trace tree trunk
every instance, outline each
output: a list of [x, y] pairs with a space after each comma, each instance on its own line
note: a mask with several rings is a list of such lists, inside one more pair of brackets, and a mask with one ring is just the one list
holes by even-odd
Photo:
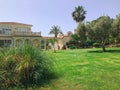
[[54, 54], [56, 51], [55, 46], [55, 42], [53, 46]]
[[102, 48], [103, 52], [107, 52], [106, 51], [105, 45], [102, 45]]
[[56, 46], [55, 48], [57, 37], [54, 37], [54, 53], [56, 53]]
[[105, 43], [106, 45], [106, 40], [105, 38], [102, 42], [102, 48], [103, 52], [106, 52]]

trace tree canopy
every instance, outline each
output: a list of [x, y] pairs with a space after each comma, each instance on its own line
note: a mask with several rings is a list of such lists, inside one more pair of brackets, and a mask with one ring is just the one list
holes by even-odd
[[112, 27], [112, 31], [111, 32], [113, 40], [114, 38], [114, 43], [120, 42], [120, 14], [119, 14], [115, 17], [117, 18], [113, 20]]
[[85, 18], [85, 16], [86, 12], [82, 6], [77, 6], [79, 7], [75, 7], [75, 9], [72, 13], [72, 16], [74, 20], [78, 23], [82, 22]]
[[89, 25], [89, 34], [90, 38], [94, 40], [98, 43], [100, 43], [98, 44], [102, 47], [103, 51], [107, 51], [105, 49], [105, 45], [109, 39], [111, 30], [111, 18], [108, 16], [102, 16], [97, 19], [98, 20], [92, 21], [90, 24], [92, 25]]
[[58, 34], [62, 34], [62, 32], [59, 26], [52, 26], [52, 28], [50, 30], [49, 34], [54, 34], [54, 37], [57, 38]]

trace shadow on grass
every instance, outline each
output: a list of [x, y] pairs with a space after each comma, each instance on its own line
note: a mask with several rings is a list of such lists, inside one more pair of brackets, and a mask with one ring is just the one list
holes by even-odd
[[52, 52], [55, 53], [62, 53], [59, 51], [55, 51], [57, 52]]
[[[40, 82], [35, 84], [30, 84], [26, 86], [18, 86], [12, 88], [14, 89], [9, 89], [10, 90], [40, 90], [37, 88], [40, 88], [50, 84], [52, 81], [53, 80], [55, 80], [59, 78], [59, 76], [58, 75], [54, 73], [49, 73], [51, 74], [45, 75], [41, 77], [43, 79], [40, 79]], [[16, 89], [16, 88], [17, 88], [18, 89]], [[0, 90], [1, 90], [1, 89], [0, 88]], [[7, 89], [7, 90], [8, 90], [8, 89]]]
[[106, 52], [104, 52], [101, 50], [97, 50], [95, 51], [88, 51], [88, 53], [120, 53], [120, 50], [106, 50]]
[[37, 86], [39, 86], [40, 87], [48, 84], [52, 82], [51, 81], [59, 78], [59, 75], [56, 73], [50, 73], [52, 74], [42, 76], [42, 78], [40, 82]]

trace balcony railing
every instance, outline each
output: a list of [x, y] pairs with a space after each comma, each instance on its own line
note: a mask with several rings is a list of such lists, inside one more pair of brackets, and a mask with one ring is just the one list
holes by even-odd
[[13, 31], [12, 34], [14, 36], [41, 36], [41, 32], [23, 32], [17, 31]]
[[0, 33], [0, 36], [41, 36], [41, 32], [23, 32], [17, 31], [13, 31], [11, 32], [7, 33], [9, 32], [5, 33]]

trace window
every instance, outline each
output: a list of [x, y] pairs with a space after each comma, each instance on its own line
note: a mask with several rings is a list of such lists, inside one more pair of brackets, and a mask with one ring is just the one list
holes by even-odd
[[10, 40], [0, 40], [0, 47], [7, 47], [11, 45], [12, 41]]
[[28, 30], [28, 28], [18, 27], [17, 30], [21, 32], [27, 32]]
[[8, 34], [6, 35], [11, 34], [11, 29], [3, 28], [0, 30], [0, 34]]
[[4, 40], [0, 40], [0, 47], [3, 47], [4, 45]]

